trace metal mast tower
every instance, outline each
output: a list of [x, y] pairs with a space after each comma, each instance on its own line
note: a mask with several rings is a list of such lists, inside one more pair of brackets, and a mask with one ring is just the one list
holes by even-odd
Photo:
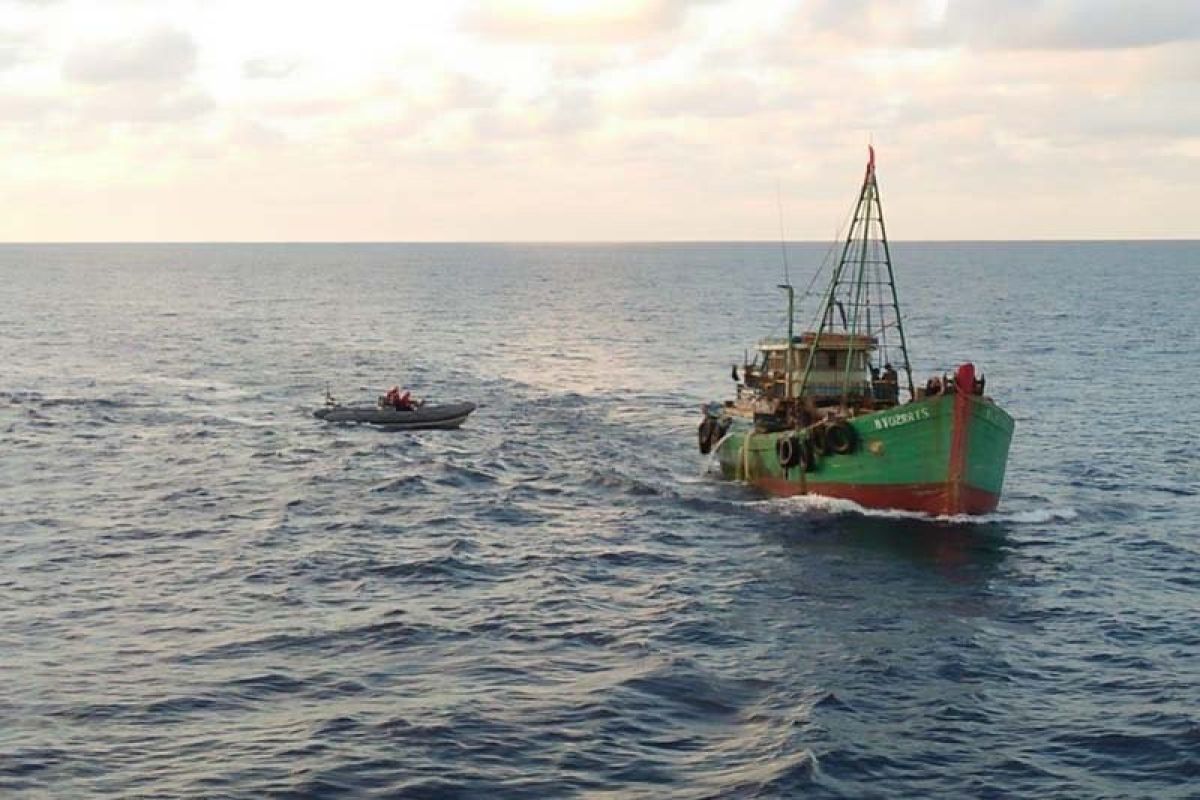
[[[869, 161], [849, 229], [823, 303], [818, 329], [812, 347], [814, 353], [823, 335], [836, 333], [849, 335], [849, 347], [842, 386], [842, 405], [847, 403], [858, 336], [874, 337], [878, 344], [879, 366], [887, 362], [903, 369], [910, 398], [915, 396], [912, 374], [900, 312], [875, 171], [874, 147], [869, 147]], [[812, 362], [810, 358], [801, 386], [801, 396], [807, 384]]]

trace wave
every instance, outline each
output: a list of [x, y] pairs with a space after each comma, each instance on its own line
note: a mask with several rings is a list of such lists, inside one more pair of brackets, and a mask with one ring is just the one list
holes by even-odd
[[9, 405], [26, 405], [44, 409], [62, 407], [102, 408], [107, 409], [138, 407], [140, 404], [125, 400], [103, 397], [55, 396], [47, 396], [35, 391], [12, 391], [10, 392], [0, 392], [0, 403], [5, 403]]
[[622, 494], [638, 497], [669, 496], [675, 494], [668, 489], [655, 485], [651, 482], [613, 469], [592, 469], [589, 474], [589, 484], [605, 489], [610, 489]]

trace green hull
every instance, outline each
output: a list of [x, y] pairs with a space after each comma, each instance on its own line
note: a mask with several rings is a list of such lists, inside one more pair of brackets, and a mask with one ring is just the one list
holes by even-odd
[[[814, 494], [848, 499], [866, 507], [901, 509], [939, 515], [978, 514], [994, 511], [999, 501], [1014, 423], [1010, 416], [990, 401], [974, 395], [958, 394], [934, 397], [847, 420], [856, 433], [856, 445], [850, 453], [815, 456], [811, 467], [783, 467], [779, 455], [779, 440], [793, 435], [792, 431], [756, 434], [747, 421], [732, 430], [715, 451], [723, 473], [727, 478], [745, 481], [776, 495]], [[800, 438], [812, 437], [811, 431], [800, 431]]]

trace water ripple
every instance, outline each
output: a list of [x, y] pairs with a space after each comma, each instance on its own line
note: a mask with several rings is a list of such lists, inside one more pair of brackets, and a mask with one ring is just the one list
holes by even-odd
[[[1141, 313], [1164, 296], [1162, 329], [1187, 330], [1200, 312], [1190, 288], [1200, 250], [1188, 243], [1003, 245], [896, 245], [919, 369], [937, 370], [968, 352], [984, 356], [990, 385], [1019, 418], [1004, 503], [995, 515], [930, 519], [815, 498], [768, 499], [714, 477], [693, 447], [697, 404], [728, 393], [726, 364], [776, 321], [774, 283], [761, 271], [778, 250], [755, 245], [468, 246], [104, 246], [0, 248], [11, 310], [0, 345], [8, 384], [0, 393], [7, 457], [0, 471], [0, 718], [0, 794], [36, 797], [610, 797], [633, 798], [936, 797], [1189, 798], [1200, 776], [1200, 635], [1194, 629], [1197, 491], [1189, 433], [1171, 399], [1137, 389], [1139, 376], [1158, 369], [1179, 378], [1172, 398], [1197, 396], [1197, 377], [1156, 341], [1132, 340], [1136, 359], [1115, 358], [1096, 341], [1142, 327]], [[324, 425], [310, 416], [329, 382], [345, 398], [369, 398], [398, 381], [432, 397], [474, 399], [480, 408], [459, 432], [398, 432]], [[1038, 289], [1047, 264], [1080, 292], [1069, 300]], [[1105, 394], [1085, 390], [1096, 373], [1112, 378]]]

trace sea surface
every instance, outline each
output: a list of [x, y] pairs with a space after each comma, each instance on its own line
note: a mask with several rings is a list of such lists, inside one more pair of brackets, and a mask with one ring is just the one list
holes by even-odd
[[[16, 798], [1193, 798], [1200, 797], [1200, 508], [1198, 462], [1200, 243], [896, 243], [893, 254], [917, 380], [972, 359], [986, 375], [988, 391], [1018, 421], [1001, 510], [974, 521], [864, 511], [842, 501], [768, 499], [714, 476], [695, 445], [701, 403], [731, 394], [730, 368], [758, 338], [785, 330], [780, 243], [589, 245], [4, 245], [0, 258], [0, 796]], [[327, 388], [340, 399], [369, 401], [395, 383], [433, 400], [473, 399], [480, 406], [461, 431], [389, 433], [313, 419]], [[824, 244], [788, 246], [790, 279], [802, 289], [828, 252]]]

